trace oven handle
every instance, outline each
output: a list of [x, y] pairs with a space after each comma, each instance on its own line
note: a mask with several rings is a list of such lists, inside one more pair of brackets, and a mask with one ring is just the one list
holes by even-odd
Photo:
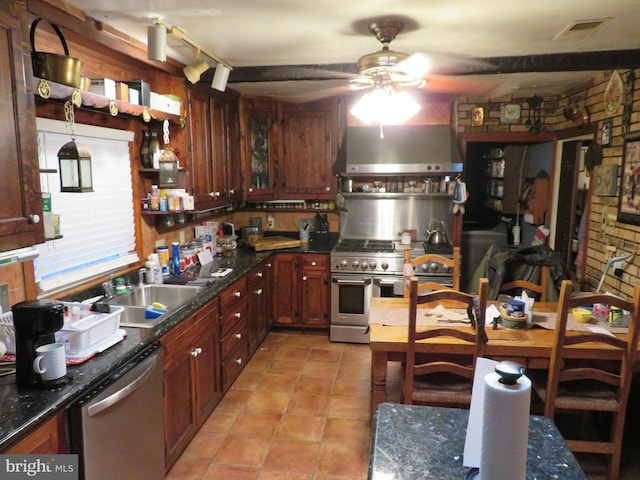
[[402, 277], [394, 277], [390, 278], [375, 278], [373, 283], [377, 286], [393, 286], [397, 283], [400, 282], [404, 282], [404, 278]]
[[341, 285], [356, 285], [354, 286], [363, 285], [367, 285], [371, 284], [371, 278], [362, 279], [362, 280], [343, 279], [334, 277], [332, 277], [332, 282]]

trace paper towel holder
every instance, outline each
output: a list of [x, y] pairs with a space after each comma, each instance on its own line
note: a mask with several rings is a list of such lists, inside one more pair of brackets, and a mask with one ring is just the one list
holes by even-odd
[[502, 361], [495, 366], [495, 371], [500, 377], [499, 382], [506, 385], [512, 385], [516, 384], [518, 379], [525, 373], [525, 368], [519, 364], [515, 362], [511, 361]]

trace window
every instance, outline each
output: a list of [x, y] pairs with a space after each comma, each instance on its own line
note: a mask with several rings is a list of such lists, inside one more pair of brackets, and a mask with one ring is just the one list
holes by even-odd
[[[80, 284], [87, 280], [138, 261], [136, 250], [131, 171], [129, 153], [129, 144], [134, 137], [132, 132], [100, 127], [75, 124], [73, 138], [91, 151], [94, 191], [83, 193], [61, 193], [58, 173], [41, 173], [42, 192], [51, 192], [52, 213], [60, 215], [61, 238], [36, 246], [40, 256], [35, 262], [35, 274], [40, 294], [51, 293]], [[36, 123], [38, 134], [38, 154], [41, 169], [59, 169], [57, 154], [61, 146], [70, 140], [70, 132], [62, 121], [38, 118]]]

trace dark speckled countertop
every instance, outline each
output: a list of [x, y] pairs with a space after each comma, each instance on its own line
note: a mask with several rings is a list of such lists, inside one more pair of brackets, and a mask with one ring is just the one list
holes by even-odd
[[[420, 480], [427, 479], [450, 480], [464, 480], [467, 470], [463, 465], [463, 455], [468, 416], [468, 410], [450, 408], [415, 406], [384, 403], [378, 406], [374, 420], [368, 480]], [[526, 479], [545, 480], [559, 479], [566, 480], [588, 480], [552, 421], [545, 417], [531, 415], [529, 425], [529, 437]]]
[[25, 388], [18, 388], [15, 383], [15, 374], [0, 377], [0, 451], [23, 437], [58, 410], [66, 408], [88, 390], [101, 382], [109, 375], [159, 339], [168, 331], [219, 294], [232, 283], [246, 274], [274, 253], [284, 252], [297, 253], [329, 253], [336, 241], [325, 243], [312, 242], [301, 247], [282, 250], [258, 252], [241, 248], [214, 258], [220, 268], [233, 268], [232, 273], [215, 281], [189, 303], [168, 315], [166, 319], [153, 328], [148, 329], [136, 328], [124, 328], [128, 334], [123, 341], [79, 365], [68, 366], [68, 372], [72, 378], [71, 382], [59, 388], [48, 390]]

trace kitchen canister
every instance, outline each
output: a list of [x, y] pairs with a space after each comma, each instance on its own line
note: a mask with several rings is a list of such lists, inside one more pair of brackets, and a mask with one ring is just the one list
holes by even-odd
[[526, 472], [531, 382], [524, 374], [524, 368], [515, 362], [504, 361], [495, 366], [495, 371], [484, 376], [484, 409], [482, 419], [479, 475], [475, 479], [480, 480], [525, 480]]

